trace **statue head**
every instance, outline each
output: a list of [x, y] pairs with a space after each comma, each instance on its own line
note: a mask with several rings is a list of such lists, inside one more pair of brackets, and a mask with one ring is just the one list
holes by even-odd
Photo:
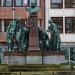
[[54, 22], [53, 21], [51, 18], [48, 22], [49, 24]]
[[16, 20], [16, 24], [17, 23], [21, 22], [21, 19], [20, 18], [16, 18], [15, 22]]
[[54, 24], [52, 19], [48, 21], [49, 25], [48, 27], [48, 31], [53, 32], [57, 32], [57, 27], [55, 23]]
[[36, 7], [33, 3], [31, 6], [31, 8], [35, 8]]

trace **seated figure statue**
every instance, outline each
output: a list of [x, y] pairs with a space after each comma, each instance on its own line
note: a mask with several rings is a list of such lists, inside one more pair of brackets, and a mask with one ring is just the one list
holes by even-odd
[[61, 40], [59, 32], [55, 23], [54, 24], [52, 20], [49, 20], [49, 23], [48, 30], [51, 34], [50, 43], [49, 41], [50, 45], [50, 50], [56, 51], [60, 51], [61, 50], [60, 47]]

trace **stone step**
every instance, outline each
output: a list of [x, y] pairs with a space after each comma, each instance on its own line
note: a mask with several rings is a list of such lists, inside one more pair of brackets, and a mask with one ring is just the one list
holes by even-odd
[[0, 75], [75, 75], [75, 71], [45, 71], [39, 72], [41, 71], [37, 72], [0, 72]]
[[8, 67], [10, 71], [10, 72], [21, 71], [25, 71], [23, 72], [28, 71], [35, 71], [33, 72], [40, 71], [44, 71], [57, 70], [60, 68], [60, 65], [53, 65], [55, 66], [49, 65], [9, 65]]

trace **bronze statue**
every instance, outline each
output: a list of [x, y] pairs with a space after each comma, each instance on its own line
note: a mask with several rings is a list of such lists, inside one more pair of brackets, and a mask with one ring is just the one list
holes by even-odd
[[49, 25], [48, 30], [51, 34], [50, 43], [50, 50], [56, 51], [60, 51], [61, 50], [60, 46], [61, 40], [59, 32], [55, 23], [54, 24], [52, 20], [49, 20]]
[[14, 50], [13, 45], [14, 47], [14, 43], [15, 31], [17, 26], [16, 21], [11, 21], [13, 22], [10, 22], [8, 27], [7, 30], [7, 39], [8, 49], [9, 51], [13, 51]]
[[29, 41], [28, 37], [29, 39], [29, 30], [26, 28], [22, 26], [24, 25], [21, 25], [21, 20], [19, 19], [17, 19], [9, 23], [9, 25], [7, 29], [7, 39], [8, 47], [8, 51], [14, 51], [14, 39], [17, 47], [17, 49], [15, 50], [20, 51], [24, 51], [25, 48], [25, 51], [28, 47]]
[[17, 26], [15, 32], [15, 39], [14, 37], [17, 48], [18, 51], [21, 51], [21, 37], [22, 27], [21, 20], [20, 19], [16, 19], [16, 22]]
[[40, 28], [38, 28], [39, 38], [39, 45], [41, 50], [45, 50], [48, 51], [49, 49], [49, 38], [46, 32], [47, 31], [44, 31]]
[[24, 26], [23, 26], [21, 34], [21, 50], [24, 51], [28, 50], [29, 44], [29, 29]]
[[37, 14], [39, 11], [39, 7], [36, 7], [36, 5], [30, 5], [32, 6], [27, 8], [27, 9], [31, 16], [31, 14]]

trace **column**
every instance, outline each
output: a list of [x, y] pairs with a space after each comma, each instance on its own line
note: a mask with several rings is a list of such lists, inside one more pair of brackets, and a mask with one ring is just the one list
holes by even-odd
[[65, 1], [63, 0], [63, 34], [65, 34], [65, 15], [64, 11], [65, 7]]
[[1, 21], [2, 25], [2, 32], [4, 32], [4, 20]]

